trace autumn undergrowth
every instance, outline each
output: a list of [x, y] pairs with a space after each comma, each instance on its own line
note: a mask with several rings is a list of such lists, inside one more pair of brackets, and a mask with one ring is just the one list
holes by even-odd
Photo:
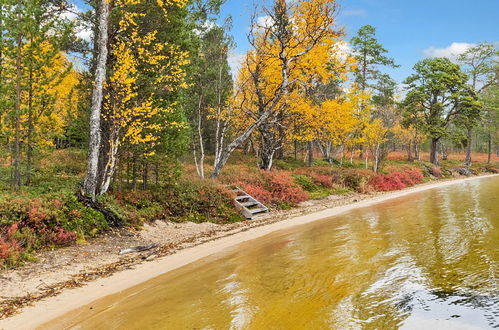
[[[273, 210], [292, 208], [307, 200], [328, 198], [328, 196], [398, 190], [423, 182], [456, 175], [455, 170], [462, 164], [455, 160], [444, 161], [440, 167], [435, 167], [426, 162], [407, 162], [400, 159], [390, 159], [386, 161], [381, 172], [377, 173], [365, 168], [364, 162], [357, 160], [350, 163], [332, 165], [324, 161], [316, 161], [314, 167], [309, 167], [302, 161], [289, 158], [276, 161], [274, 170], [270, 172], [257, 169], [255, 158], [241, 154], [234, 157], [217, 180], [198, 178], [191, 163], [183, 163], [183, 174], [173, 181], [167, 172], [159, 185], [152, 184], [145, 190], [140, 188], [140, 181], [135, 189], [125, 186], [99, 198], [100, 203], [123, 219], [126, 226], [139, 228], [145, 223], [156, 220], [204, 222], [223, 224], [244, 221], [243, 217], [235, 208], [232, 202], [234, 195], [227, 187], [231, 185], [238, 186]], [[3, 160], [4, 165], [0, 167], [0, 268], [11, 267], [36, 259], [36, 251], [51, 249], [81, 243], [112, 228], [102, 213], [84, 205], [77, 199], [75, 193], [85, 174], [85, 151], [68, 149], [38, 155], [36, 169], [32, 174], [32, 183], [14, 193], [9, 185], [10, 171], [7, 160]], [[497, 173], [498, 164], [475, 163], [470, 169], [474, 175], [483, 172]]]

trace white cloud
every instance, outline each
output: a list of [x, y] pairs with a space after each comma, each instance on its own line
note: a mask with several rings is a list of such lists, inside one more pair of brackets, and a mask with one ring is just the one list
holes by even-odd
[[352, 55], [353, 53], [352, 49], [350, 45], [347, 41], [342, 41], [337, 44], [336, 44], [333, 55], [337, 58], [342, 61], [346, 60], [346, 59], [348, 55]]
[[75, 20], [82, 11], [75, 5], [73, 4], [71, 4], [69, 8], [60, 14], [61, 18], [72, 21], [73, 20]]
[[261, 16], [257, 18], [255, 24], [254, 22], [254, 27], [257, 31], [259, 30], [263, 30], [272, 27], [274, 23], [273, 19], [269, 16], [267, 15], [265, 16]]
[[470, 43], [453, 42], [449, 47], [443, 48], [430, 47], [424, 50], [423, 52], [426, 57], [445, 57], [449, 59], [453, 62], [457, 62], [458, 56], [466, 51], [470, 48], [476, 46], [476, 44]]
[[235, 78], [241, 67], [245, 57], [245, 55], [234, 51], [232, 51], [228, 58], [228, 63], [231, 69], [232, 76]]
[[[71, 21], [72, 21], [76, 20], [81, 13], [83, 13], [83, 11], [74, 4], [72, 4], [68, 9], [60, 14], [61, 18]], [[77, 29], [76, 34], [77, 37], [86, 41], [91, 42], [93, 36], [93, 32], [90, 28], [84, 27], [78, 27], [78, 31]]]
[[77, 37], [84, 40], [89, 42], [92, 41], [93, 37], [93, 31], [90, 29], [85, 28], [80, 30], [76, 33], [76, 35]]
[[201, 29], [194, 29], [194, 33], [195, 33], [199, 36], [200, 36], [208, 32], [214, 28], [219, 26], [217, 23], [211, 20], [205, 20], [207, 21], [203, 22], [200, 28]]
[[346, 10], [345, 10], [341, 13], [345, 16], [367, 16], [367, 12], [365, 10], [361, 9], [348, 9]]

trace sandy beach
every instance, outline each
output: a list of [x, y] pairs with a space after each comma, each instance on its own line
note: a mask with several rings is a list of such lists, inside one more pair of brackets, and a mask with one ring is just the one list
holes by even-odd
[[[85, 248], [89, 251], [100, 243], [104, 243], [103, 239], [91, 242], [87, 246], [70, 248], [50, 252], [55, 259], [59, 255], [67, 258], [65, 262], [42, 271], [43, 260], [15, 270], [0, 271], [1, 285], [0, 314], [7, 318], [0, 320], [0, 329], [30, 329], [35, 328], [55, 318], [100, 298], [116, 293], [193, 262], [250, 240], [266, 235], [275, 231], [335, 216], [353, 209], [368, 206], [391, 199], [426, 190], [454, 185], [471, 180], [477, 180], [498, 175], [482, 176], [431, 182], [400, 191], [370, 195], [355, 194], [313, 202], [309, 202], [298, 209], [276, 213], [254, 221], [228, 225], [202, 224], [184, 224], [158, 223], [145, 226], [143, 230], [132, 235], [121, 232], [109, 238], [109, 245], [104, 245], [109, 253], [81, 256]], [[143, 242], [153, 242], [160, 247], [153, 253], [148, 252], [126, 257], [117, 255], [117, 248], [128, 247]], [[86, 262], [78, 264], [76, 254]], [[164, 238], [169, 231], [174, 237]], [[61, 285], [71, 282], [75, 285]], [[13, 311], [12, 305], [18, 306]]]

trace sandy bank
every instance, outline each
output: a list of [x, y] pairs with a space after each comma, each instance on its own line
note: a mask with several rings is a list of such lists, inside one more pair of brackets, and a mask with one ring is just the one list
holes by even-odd
[[[89, 270], [82, 266], [79, 274], [73, 278], [75, 288], [62, 290], [72, 285], [57, 286], [58, 282], [51, 286], [54, 293], [62, 293], [52, 297], [48, 284], [39, 297], [50, 297], [44, 300], [32, 299], [35, 305], [24, 308], [21, 314], [0, 321], [0, 329], [27, 329], [33, 328], [67, 312], [98, 299], [146, 281], [162, 274], [246, 241], [260, 237], [275, 231], [331, 217], [355, 208], [369, 206], [383, 201], [434, 188], [443, 187], [491, 176], [483, 176], [430, 183], [399, 191], [372, 196], [364, 195], [354, 195], [312, 203], [296, 210], [277, 213], [272, 216], [255, 221], [223, 226], [207, 224], [190, 228], [179, 226], [186, 232], [196, 232], [193, 236], [187, 235], [189, 242], [181, 239], [178, 244], [170, 242], [156, 251], [156, 256], [168, 255], [151, 260], [147, 255], [122, 258], [112, 264], [102, 264], [96, 268]], [[113, 242], [120, 242], [124, 240], [129, 244], [143, 240], [147, 238], [151, 241], [161, 242], [160, 227], [174, 226], [171, 224], [155, 224], [157, 230], [147, 227], [132, 239], [122, 237]], [[20, 287], [19, 282], [4, 282], [7, 275], [0, 273], [2, 277], [1, 292], [5, 294], [4, 288]], [[29, 295], [19, 296], [13, 300], [4, 298], [4, 306], [18, 298], [20, 308], [29, 301]], [[85, 283], [85, 273], [92, 281], [83, 286], [76, 287]], [[116, 258], [116, 249], [112, 250], [111, 255]], [[44, 279], [35, 274], [35, 281]], [[103, 276], [112, 275], [101, 279], [98, 275]], [[141, 262], [143, 258], [150, 262]], [[111, 267], [117, 264], [121, 267]], [[59, 254], [65, 254], [62, 250]]]

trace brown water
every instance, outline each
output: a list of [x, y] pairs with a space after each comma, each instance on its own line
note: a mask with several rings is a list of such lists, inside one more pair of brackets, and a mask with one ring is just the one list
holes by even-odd
[[327, 328], [344, 329], [366, 328], [370, 329], [417, 328], [499, 328], [499, 177], [474, 180], [438, 189], [429, 190], [357, 210], [335, 217], [277, 232], [176, 270], [121, 293], [100, 300], [62, 317], [50, 326], [90, 329], [319, 329]]

